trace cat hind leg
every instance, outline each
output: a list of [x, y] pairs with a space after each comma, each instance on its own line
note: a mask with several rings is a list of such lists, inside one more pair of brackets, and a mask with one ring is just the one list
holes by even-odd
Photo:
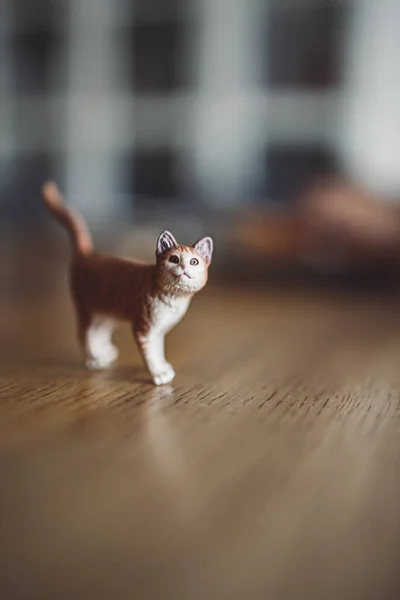
[[91, 320], [80, 334], [81, 342], [85, 355], [87, 368], [91, 370], [107, 369], [118, 357], [119, 351], [112, 342], [112, 335], [115, 328], [115, 323], [110, 319], [103, 317], [97, 316], [91, 319]]

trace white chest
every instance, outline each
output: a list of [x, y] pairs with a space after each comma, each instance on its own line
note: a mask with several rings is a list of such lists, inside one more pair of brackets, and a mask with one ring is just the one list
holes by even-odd
[[164, 334], [168, 333], [183, 317], [187, 311], [190, 303], [190, 298], [183, 297], [179, 298], [170, 299], [167, 301], [155, 300], [152, 313], [152, 330]]

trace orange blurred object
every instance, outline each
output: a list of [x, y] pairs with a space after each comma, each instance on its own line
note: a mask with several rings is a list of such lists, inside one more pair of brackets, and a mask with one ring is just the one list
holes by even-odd
[[372, 258], [383, 259], [400, 258], [400, 212], [398, 207], [374, 198], [346, 182], [330, 181], [311, 186], [305, 193], [298, 197], [291, 210], [281, 210], [273, 209], [255, 210], [241, 216], [234, 230], [234, 240], [251, 254], [256, 254], [266, 259], [298, 263], [336, 263], [345, 266], [369, 262]]

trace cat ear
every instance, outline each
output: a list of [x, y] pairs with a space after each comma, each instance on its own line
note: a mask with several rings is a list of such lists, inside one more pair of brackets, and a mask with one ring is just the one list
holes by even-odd
[[172, 234], [168, 231], [163, 231], [160, 235], [157, 242], [156, 255], [159, 256], [166, 251], [179, 245], [176, 240]]
[[202, 257], [208, 265], [211, 261], [213, 252], [213, 241], [211, 237], [205, 237], [195, 243], [193, 247]]

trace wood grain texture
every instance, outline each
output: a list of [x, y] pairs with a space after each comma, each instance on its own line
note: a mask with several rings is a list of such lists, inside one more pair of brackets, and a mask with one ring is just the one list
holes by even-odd
[[228, 600], [355, 599], [399, 598], [398, 556], [400, 548], [400, 372], [400, 302], [381, 298], [366, 298], [219, 287], [215, 279], [195, 301], [184, 321], [168, 338], [167, 352], [178, 373], [175, 384], [157, 389], [148, 384], [128, 328], [116, 334], [123, 356], [112, 371], [92, 374], [83, 369], [76, 342], [72, 309], [67, 295], [63, 260], [32, 254], [24, 260], [12, 251], [2, 261], [3, 282], [0, 317], [1, 360], [0, 371], [0, 544], [1, 548], [0, 597], [6, 599], [119, 599]]

